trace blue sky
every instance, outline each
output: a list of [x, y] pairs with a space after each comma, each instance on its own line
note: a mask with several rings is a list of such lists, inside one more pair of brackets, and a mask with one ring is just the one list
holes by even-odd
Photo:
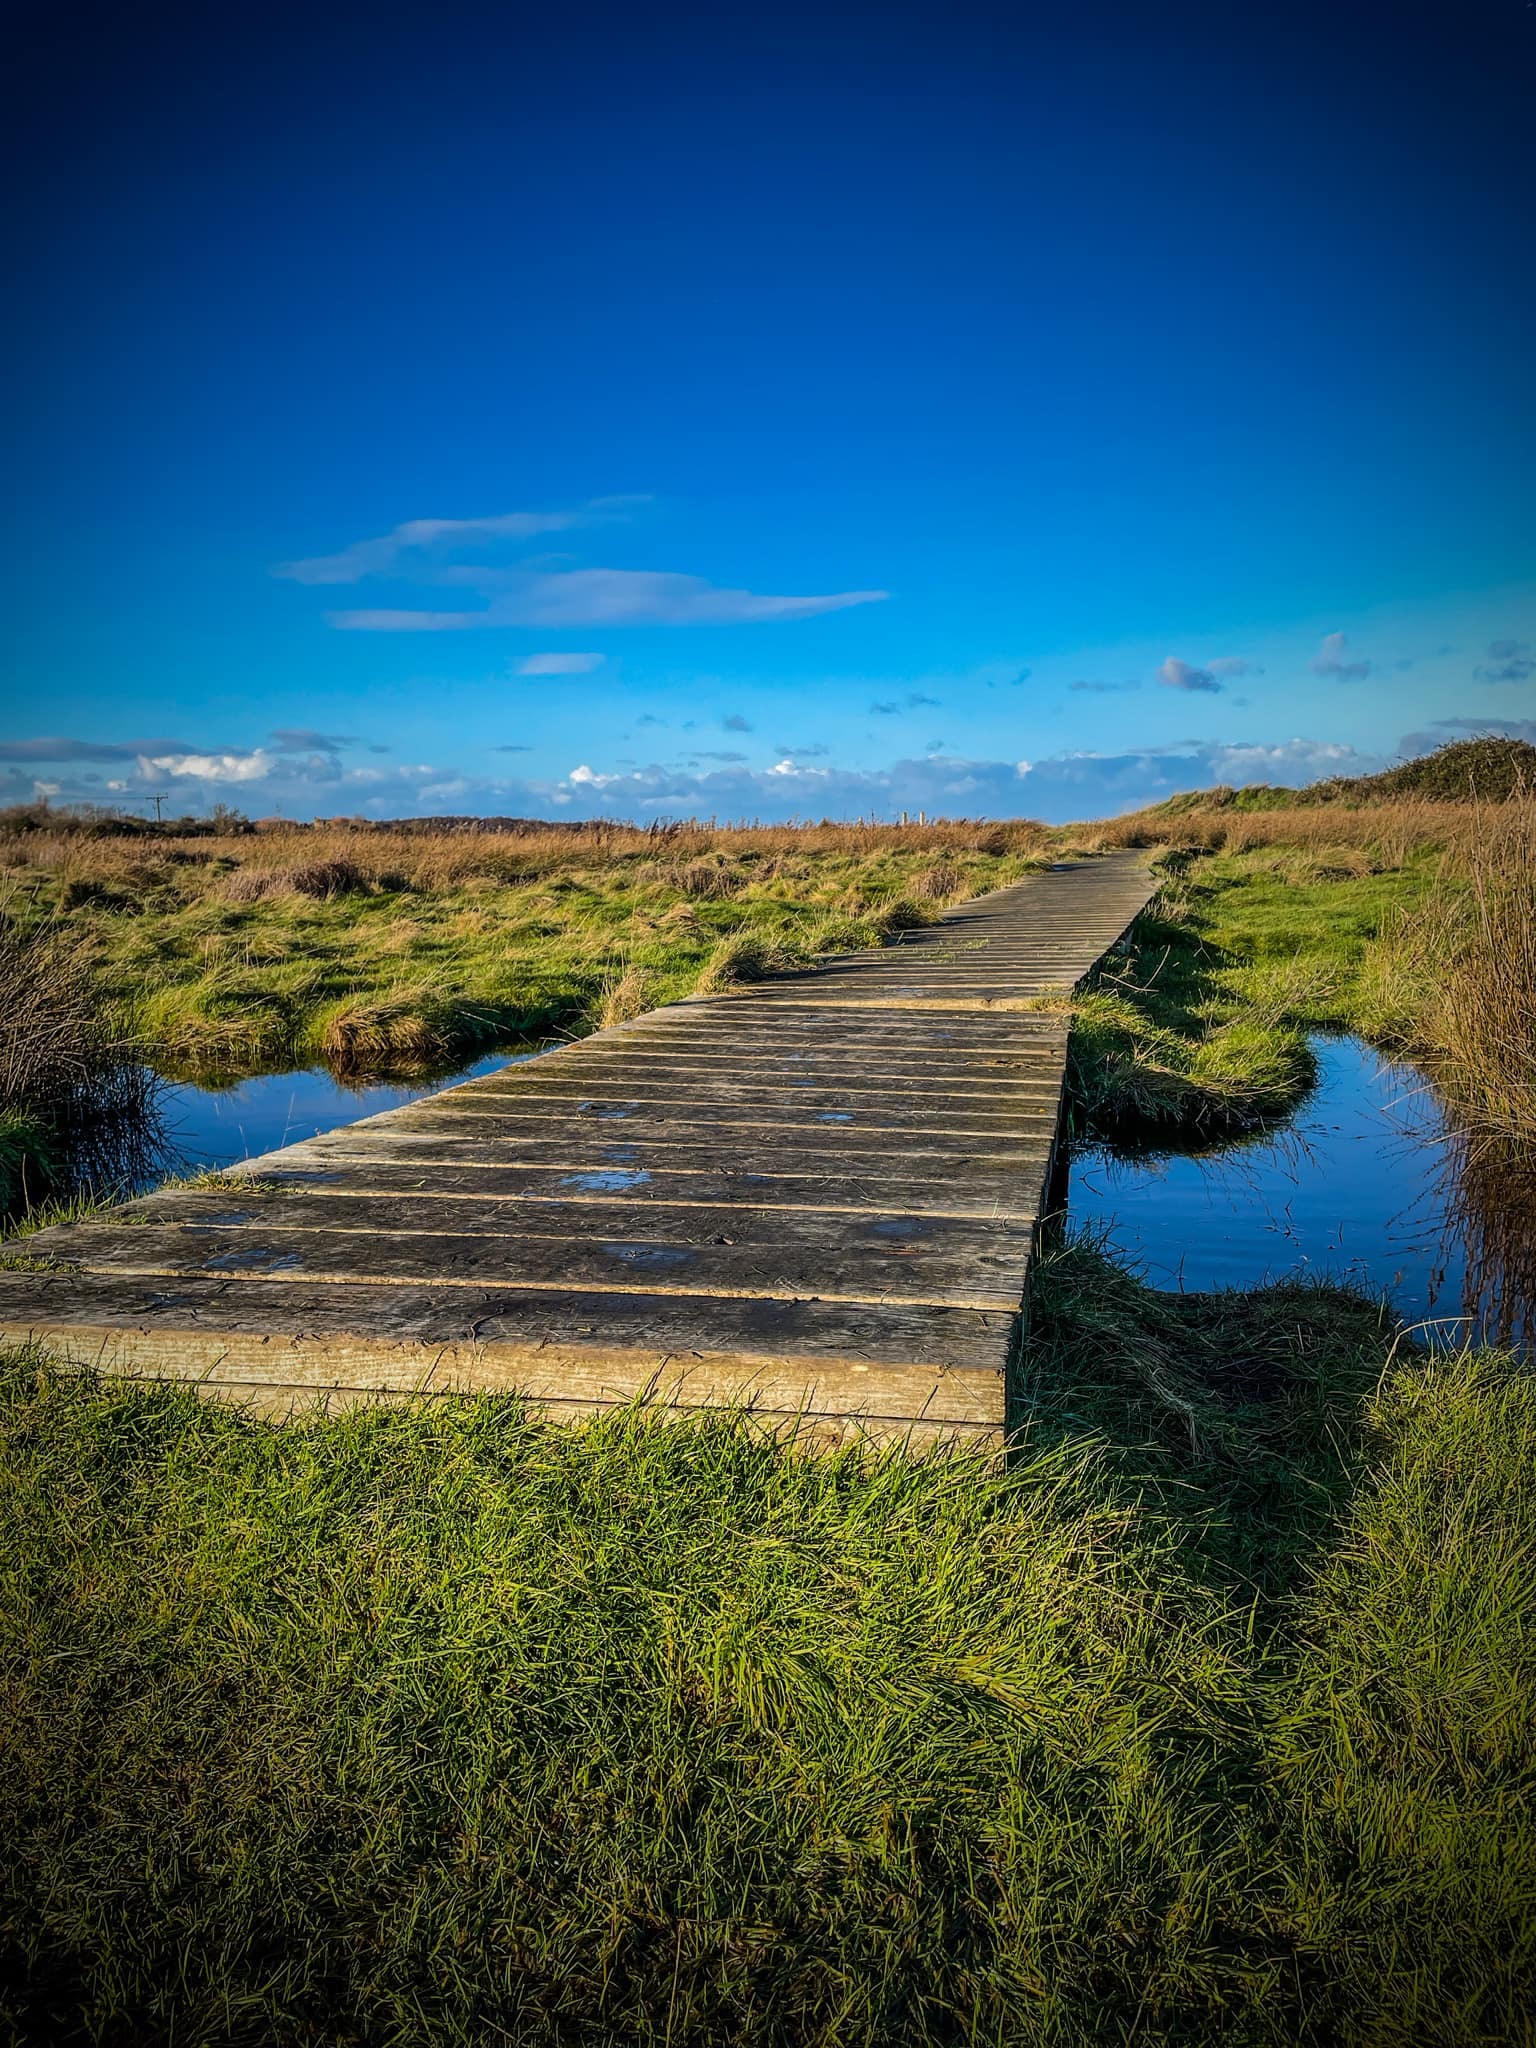
[[12, 483], [5, 519], [0, 798], [238, 805], [253, 814], [504, 812], [550, 815], [1103, 814], [1183, 786], [1355, 771], [1469, 729], [1536, 730], [1536, 417], [1531, 378], [1534, 10], [1521, 0], [1472, 0], [1465, 8], [1043, 9], [604, 10], [262, 11], [31, 13], [19, 39], [7, 260], [22, 311], [2, 339]]

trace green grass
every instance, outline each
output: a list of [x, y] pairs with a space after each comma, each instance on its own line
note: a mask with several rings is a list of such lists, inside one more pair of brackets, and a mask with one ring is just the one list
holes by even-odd
[[361, 1412], [280, 1430], [166, 1391], [99, 1382], [14, 1356], [0, 1385], [0, 2005], [17, 2039], [245, 2042], [1462, 2043], [1516, 2041], [1533, 2001], [1536, 1387], [1509, 1358], [1431, 1359], [1400, 1349], [1371, 1304], [1318, 1289], [1169, 1303], [1075, 1246], [1044, 1266], [1027, 1369], [1034, 1421], [1008, 1470], [967, 1457], [803, 1457], [729, 1414], [669, 1425], [638, 1410], [563, 1430], [500, 1398]]
[[346, 1072], [438, 1065], [494, 1044], [596, 1025], [609, 995], [625, 980], [643, 1007], [655, 1007], [729, 975], [733, 964], [793, 965], [826, 952], [874, 945], [938, 914], [939, 901], [913, 901], [912, 885], [939, 877], [950, 901], [1004, 885], [1044, 859], [1022, 853], [956, 853], [936, 865], [933, 850], [895, 850], [868, 854], [826, 852], [678, 863], [630, 852], [525, 880], [470, 875], [434, 888], [366, 884], [325, 898], [284, 891], [251, 901], [229, 899], [229, 863], [170, 865], [100, 886], [59, 880], [44, 868], [20, 869], [13, 878], [17, 914], [62, 917], [108, 1002], [168, 1070], [194, 1074], [244, 1072], [324, 1058]]
[[1068, 1081], [1076, 1127], [1086, 1137], [1127, 1144], [1216, 1139], [1255, 1130], [1288, 1115], [1316, 1080], [1316, 1064], [1307, 1039], [1314, 1032], [1351, 1030], [1390, 1048], [1401, 1042], [1406, 991], [1388, 981], [1381, 935], [1395, 916], [1420, 904], [1437, 881], [1434, 857], [1422, 854], [1387, 870], [1342, 873], [1312, 853], [1271, 848], [1186, 862], [1177, 859], [1159, 900], [1137, 921], [1125, 950], [1108, 957], [1082, 992], [1069, 1000], [1074, 1020]]

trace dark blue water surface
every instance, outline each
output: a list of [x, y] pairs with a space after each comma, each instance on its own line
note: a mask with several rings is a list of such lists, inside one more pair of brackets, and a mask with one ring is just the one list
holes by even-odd
[[222, 1168], [422, 1098], [458, 1081], [489, 1073], [533, 1053], [491, 1054], [449, 1076], [380, 1082], [350, 1082], [320, 1068], [254, 1077], [214, 1088], [176, 1081], [165, 1083], [159, 1097], [167, 1140], [185, 1173]]
[[1423, 1074], [1351, 1038], [1314, 1041], [1321, 1076], [1317, 1088], [1285, 1126], [1261, 1138], [1196, 1155], [1117, 1159], [1102, 1151], [1082, 1153], [1071, 1165], [1069, 1207], [1073, 1220], [1106, 1233], [1111, 1247], [1156, 1287], [1197, 1291], [1308, 1276], [1352, 1283], [1389, 1298], [1401, 1318], [1439, 1341], [1514, 1335], [1529, 1322], [1530, 1302], [1523, 1289], [1536, 1222], [1518, 1198], [1506, 1212], [1499, 1205], [1500, 1186], [1482, 1186], [1466, 1145]]

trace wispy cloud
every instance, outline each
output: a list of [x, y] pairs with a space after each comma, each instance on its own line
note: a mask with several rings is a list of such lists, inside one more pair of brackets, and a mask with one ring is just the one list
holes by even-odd
[[798, 619], [886, 599], [886, 590], [863, 590], [813, 595], [776, 595], [716, 586], [701, 577], [669, 572], [592, 568], [551, 573], [500, 572], [482, 577], [482, 586], [499, 586], [483, 609], [464, 611], [420, 611], [395, 608], [340, 611], [329, 614], [330, 623], [346, 631], [441, 631], [524, 625], [549, 629], [600, 626], [736, 624]]
[[593, 652], [545, 652], [527, 656], [514, 664], [514, 673], [519, 676], [532, 677], [588, 674], [602, 666], [606, 656]]
[[1170, 655], [1162, 662], [1157, 672], [1159, 681], [1166, 687], [1186, 692], [1218, 693], [1224, 688], [1211, 667], [1203, 668], [1195, 666]]
[[41, 736], [36, 738], [0, 742], [0, 761], [19, 763], [132, 762], [144, 755], [184, 753], [191, 750], [191, 742], [162, 738], [114, 742], [91, 741], [59, 736]]
[[358, 742], [356, 735], [336, 735], [305, 728], [278, 728], [272, 730], [269, 736], [283, 752], [316, 752], [333, 754]]
[[1129, 692], [1139, 689], [1140, 685], [1137, 680], [1131, 679], [1119, 682], [1081, 679], [1073, 681], [1069, 687], [1072, 692], [1080, 693], [1105, 694]]
[[1347, 635], [1340, 630], [1324, 636], [1316, 655], [1310, 665], [1315, 674], [1343, 681], [1361, 680], [1371, 673], [1372, 664], [1369, 659], [1349, 659]]
[[336, 553], [276, 565], [273, 575], [311, 585], [339, 584], [392, 575], [418, 576], [436, 558], [468, 545], [530, 539], [548, 533], [566, 531], [620, 518], [648, 500], [643, 495], [598, 498], [571, 509], [542, 512], [522, 511], [469, 519], [418, 519], [402, 523], [386, 535], [352, 544]]
[[[856, 590], [811, 594], [775, 594], [718, 585], [698, 576], [668, 571], [574, 566], [572, 556], [519, 553], [519, 544], [550, 533], [603, 525], [629, 517], [644, 497], [599, 498], [564, 510], [513, 512], [469, 519], [417, 519], [336, 552], [279, 564], [273, 574], [306, 585], [343, 585], [375, 580], [473, 593], [480, 603], [428, 606], [397, 603], [332, 611], [328, 621], [341, 630], [371, 632], [440, 632], [505, 627], [560, 629], [590, 626], [711, 625], [798, 619], [887, 598], [885, 590]], [[601, 657], [535, 654], [519, 672], [531, 675], [584, 673], [573, 664], [578, 658], [596, 666]]]
[[869, 707], [871, 713], [883, 716], [889, 716], [921, 708], [939, 708], [941, 700], [919, 691], [912, 691], [899, 700], [894, 699], [872, 702]]
[[1536, 662], [1530, 643], [1505, 639], [1490, 642], [1487, 649], [1488, 662], [1474, 669], [1474, 677], [1486, 683], [1507, 683], [1524, 682], [1536, 675]]
[[751, 723], [741, 713], [731, 713], [721, 720], [722, 729], [731, 732], [747, 733], [753, 730]]

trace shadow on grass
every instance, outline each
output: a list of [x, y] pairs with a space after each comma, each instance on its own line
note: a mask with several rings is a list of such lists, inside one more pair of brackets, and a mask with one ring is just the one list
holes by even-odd
[[1317, 1069], [1305, 1032], [1291, 1014], [1294, 993], [1282, 975], [1265, 989], [1234, 990], [1230, 979], [1249, 965], [1204, 937], [1165, 901], [1139, 917], [1121, 948], [1106, 956], [1071, 1003], [1073, 1023], [1068, 1056], [1067, 1099], [1072, 1135], [1118, 1150], [1191, 1149], [1263, 1130], [1294, 1110], [1317, 1080]]
[[1087, 1235], [1069, 1235], [1059, 1221], [1048, 1224], [1031, 1281], [1030, 1310], [1012, 1390], [1017, 1439], [1029, 1449], [1090, 1434], [1107, 1445], [1126, 1484], [1177, 1528], [1189, 1568], [1272, 1599], [1291, 1591], [1337, 1525], [1366, 1457], [1365, 1408], [1401, 1345], [1390, 1309], [1354, 1290], [1306, 1283], [1273, 1285], [1249, 1292], [1171, 1293], [1149, 1287]]

